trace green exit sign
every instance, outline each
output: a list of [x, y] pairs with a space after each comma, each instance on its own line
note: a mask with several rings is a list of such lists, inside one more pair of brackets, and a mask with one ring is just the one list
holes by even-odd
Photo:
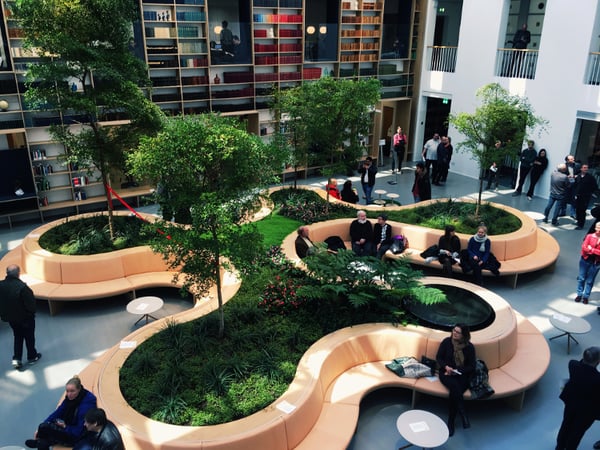
[[442, 100], [443, 105], [444, 104], [448, 104], [449, 103], [449, 99], [445, 98]]
[[445, 8], [443, 7], [439, 7], [438, 10], [439, 13], [443, 13], [445, 12]]

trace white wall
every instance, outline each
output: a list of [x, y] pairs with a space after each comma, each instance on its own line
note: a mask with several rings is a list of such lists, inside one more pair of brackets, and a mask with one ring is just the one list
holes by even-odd
[[[418, 106], [416, 135], [421, 135], [425, 110], [426, 96], [431, 93], [452, 99], [452, 112], [473, 112], [477, 104], [475, 93], [478, 88], [489, 83], [498, 82], [512, 93], [527, 96], [536, 113], [548, 120], [547, 130], [538, 136], [535, 129], [529, 136], [535, 140], [537, 149], [546, 148], [550, 159], [550, 166], [536, 188], [536, 194], [547, 197], [550, 171], [570, 153], [574, 152], [576, 139], [575, 128], [578, 111], [600, 113], [600, 87], [584, 85], [584, 78], [589, 52], [598, 41], [597, 30], [598, 0], [577, 0], [577, 8], [571, 0], [547, 0], [546, 14], [544, 18], [535, 80], [513, 79], [494, 76], [497, 49], [504, 41], [508, 12], [509, 0], [464, 0], [455, 74], [423, 71], [421, 79], [421, 93]], [[455, 155], [452, 161], [451, 171], [474, 177], [478, 175], [477, 166], [467, 153]], [[451, 129], [449, 133], [455, 145], [462, 138]], [[433, 29], [434, 14], [427, 17], [427, 31]], [[430, 1], [428, 11], [434, 9], [435, 1]], [[430, 39], [431, 33], [426, 33], [426, 39]], [[423, 45], [432, 45], [426, 41]]]

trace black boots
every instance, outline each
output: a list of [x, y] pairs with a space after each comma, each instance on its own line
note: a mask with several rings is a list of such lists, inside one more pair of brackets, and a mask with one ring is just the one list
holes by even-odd
[[471, 426], [469, 419], [464, 409], [464, 404], [459, 404], [457, 409], [451, 406], [449, 412], [448, 423], [449, 437], [453, 436], [455, 432], [455, 420], [457, 412], [459, 413], [462, 421], [463, 428], [466, 429], [470, 428]]
[[454, 417], [450, 417], [448, 420], [448, 423], [449, 437], [451, 437], [453, 436], [455, 432], [454, 419], [455, 419]]

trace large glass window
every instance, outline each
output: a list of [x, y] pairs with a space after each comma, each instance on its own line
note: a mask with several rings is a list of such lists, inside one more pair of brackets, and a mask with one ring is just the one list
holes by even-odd
[[410, 39], [412, 8], [412, 1], [398, 1], [394, 2], [386, 1], [384, 8], [382, 43], [382, 50], [381, 59], [403, 59], [408, 58], [410, 47]]
[[340, 2], [336, 0], [306, 0], [305, 5], [305, 61], [336, 61], [337, 59], [339, 6]]
[[228, 64], [250, 64], [252, 59], [251, 46], [250, 2], [235, 0], [208, 0], [209, 22], [209, 37], [211, 65]]

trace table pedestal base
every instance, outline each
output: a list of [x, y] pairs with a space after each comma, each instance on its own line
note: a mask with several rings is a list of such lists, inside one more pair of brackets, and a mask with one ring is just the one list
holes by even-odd
[[570, 354], [570, 343], [572, 339], [576, 344], [580, 344], [572, 334], [568, 332], [565, 332], [561, 334], [550, 338], [548, 339], [551, 340], [562, 337], [566, 335], [567, 337], [567, 353]]

